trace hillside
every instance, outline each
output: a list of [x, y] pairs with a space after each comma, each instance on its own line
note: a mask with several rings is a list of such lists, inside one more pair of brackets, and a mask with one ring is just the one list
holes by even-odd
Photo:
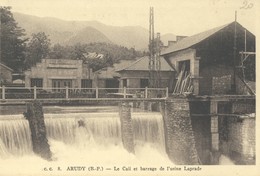
[[71, 36], [67, 41], [65, 41], [66, 44], [73, 45], [79, 43], [90, 43], [94, 42], [99, 43], [111, 43], [111, 42], [104, 34], [97, 30], [91, 27], [85, 27], [85, 28]]
[[[19, 26], [25, 29], [28, 36], [31, 36], [32, 33], [36, 33], [42, 31], [46, 33], [50, 38], [52, 43], [68, 44], [71, 40], [75, 43], [94, 42], [100, 42], [101, 38], [104, 41], [109, 41], [115, 44], [120, 45], [127, 47], [134, 47], [142, 50], [147, 48], [148, 42], [148, 30], [145, 29], [139, 26], [131, 26], [121, 27], [111, 26], [100, 23], [96, 21], [66, 21], [54, 18], [46, 17], [39, 17], [17, 13], [13, 13], [15, 19], [18, 23]], [[74, 36], [82, 36], [86, 27], [92, 27], [91, 32], [95, 32], [95, 36], [99, 31], [98, 40], [94, 37], [89, 37], [87, 41], [86, 38], [78, 37]], [[105, 36], [101, 37], [101, 33]], [[92, 34], [87, 35], [91, 36]], [[97, 31], [93, 30], [96, 29]], [[90, 28], [87, 29], [90, 30]]]
[[[44, 32], [48, 35], [51, 40], [52, 44], [58, 43], [62, 45], [67, 45], [73, 43], [84, 43], [107, 42], [112, 43], [130, 48], [134, 48], [138, 50], [147, 50], [148, 45], [148, 41], [149, 31], [141, 26], [126, 26], [122, 27], [107, 25], [101, 23], [96, 21], [67, 21], [55, 18], [49, 17], [39, 17], [18, 13], [14, 12], [13, 15], [19, 26], [25, 29], [29, 38], [32, 33]], [[166, 41], [169, 36], [171, 41], [173, 33], [166, 36], [162, 35], [162, 39]]]

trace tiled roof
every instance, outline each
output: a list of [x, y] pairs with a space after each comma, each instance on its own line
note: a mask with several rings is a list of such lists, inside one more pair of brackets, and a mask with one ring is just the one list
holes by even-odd
[[[149, 71], [149, 57], [147, 56], [143, 56], [145, 57], [142, 57], [135, 61], [131, 63], [125, 67], [118, 69], [115, 71], [131, 70], [145, 71]], [[166, 61], [163, 57], [160, 57], [161, 65], [161, 71], [174, 71], [173, 69]]]
[[11, 71], [12, 72], [14, 70], [4, 64], [2, 63], [0, 63], [1, 66]]
[[120, 62], [116, 63], [111, 67], [107, 67], [99, 70], [94, 73], [98, 74], [99, 79], [107, 79], [121, 76], [115, 71], [118, 69], [120, 69], [125, 67], [130, 64], [130, 63], [134, 61], [132, 60], [120, 60]]
[[174, 44], [168, 48], [167, 48], [161, 52], [161, 55], [164, 55], [178, 51], [189, 48], [194, 45], [197, 44], [211, 36], [221, 30], [235, 22], [233, 22], [231, 23], [225, 24], [225, 25], [208, 30], [194, 35], [189, 37], [187, 37], [179, 41], [175, 44]]

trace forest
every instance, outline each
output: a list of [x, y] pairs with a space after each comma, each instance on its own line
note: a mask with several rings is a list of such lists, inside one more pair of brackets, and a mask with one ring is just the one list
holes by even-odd
[[[16, 72], [22, 72], [27, 69], [33, 66], [37, 63], [46, 58], [51, 59], [82, 59], [91, 68], [95, 71], [105, 67], [113, 65], [113, 63], [120, 61], [118, 60], [133, 59], [149, 54], [144, 51], [138, 51], [133, 48], [129, 48], [110, 43], [78, 43], [70, 45], [65, 46], [60, 44], [54, 44], [44, 32], [40, 31], [31, 35], [30, 37], [26, 37], [26, 31], [20, 27], [18, 23], [15, 20], [11, 11], [11, 7], [5, 7], [1, 6], [0, 9], [1, 18], [0, 41], [0, 62], [6, 65], [11, 68]], [[95, 53], [103, 55], [103, 57], [95, 58], [85, 57], [89, 53]]]

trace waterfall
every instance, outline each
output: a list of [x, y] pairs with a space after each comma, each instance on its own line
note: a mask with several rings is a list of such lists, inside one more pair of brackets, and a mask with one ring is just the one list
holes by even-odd
[[9, 153], [13, 155], [22, 155], [26, 154], [31, 153], [32, 149], [31, 141], [31, 137], [28, 123], [25, 119], [19, 118], [14, 118], [10, 117], [9, 119], [6, 118], [2, 120], [0, 120], [0, 138], [1, 136], [0, 145], [0, 150], [1, 148], [0, 154], [3, 155], [7, 153]]
[[[78, 141], [77, 138], [82, 138], [83, 141], [86, 135], [91, 135], [95, 140], [95, 142], [104, 144], [109, 142], [114, 143], [118, 143], [120, 139], [121, 134], [120, 133], [120, 121], [117, 113], [107, 113], [105, 114], [101, 113], [95, 114], [97, 113], [74, 113], [72, 114], [62, 114], [64, 115], [56, 114], [48, 114], [45, 119], [47, 134], [48, 138], [53, 138], [51, 139], [59, 140], [67, 144], [77, 144]], [[85, 125], [84, 127], [79, 127], [78, 121], [82, 121]], [[76, 130], [82, 128], [86, 129], [84, 135], [84, 130]]]
[[165, 146], [164, 141], [164, 132], [162, 116], [160, 113], [156, 113], [154, 112], [152, 113], [133, 113], [132, 116], [133, 128], [135, 141], [144, 141], [148, 143], [150, 143], [154, 145], [161, 150], [164, 150]]
[[[74, 146], [87, 145], [91, 143], [95, 143], [99, 145], [105, 145], [109, 144], [116, 145], [121, 145], [121, 130], [120, 121], [118, 113], [106, 112], [108, 113], [79, 113], [57, 114], [45, 114], [45, 122], [47, 135], [48, 139], [62, 142], [65, 144]], [[20, 115], [5, 115], [5, 118], [0, 117], [0, 151], [1, 157], [8, 154], [17, 155], [22, 155], [32, 153], [31, 138], [28, 122]], [[151, 143], [155, 148], [164, 149], [164, 137], [162, 119], [161, 114], [157, 113], [132, 113], [132, 119], [135, 142], [139, 144]], [[79, 126], [79, 121], [83, 122], [85, 126]]]

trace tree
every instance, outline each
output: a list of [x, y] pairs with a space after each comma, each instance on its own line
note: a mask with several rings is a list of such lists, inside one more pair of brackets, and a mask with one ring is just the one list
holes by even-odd
[[28, 44], [27, 50], [26, 65], [27, 68], [32, 66], [35, 65], [36, 65], [36, 63], [41, 61], [41, 59], [45, 58], [48, 56], [50, 49], [50, 40], [47, 35], [43, 32], [38, 32], [40, 33], [32, 34], [32, 37]]
[[25, 35], [25, 30], [19, 27], [18, 26], [16, 21], [14, 20], [13, 15], [10, 10], [11, 10], [11, 7], [2, 7], [1, 5], [0, 10], [0, 16], [1, 20], [0, 25], [0, 62], [2, 62], [8, 66], [16, 71], [22, 71], [22, 64], [24, 61], [25, 57], [26, 43], [24, 43], [28, 40], [24, 37]]
[[63, 59], [67, 58], [70, 50], [68, 47], [66, 48], [63, 46], [59, 44], [55, 44], [51, 49], [50, 53], [49, 54], [49, 58], [52, 59]]

